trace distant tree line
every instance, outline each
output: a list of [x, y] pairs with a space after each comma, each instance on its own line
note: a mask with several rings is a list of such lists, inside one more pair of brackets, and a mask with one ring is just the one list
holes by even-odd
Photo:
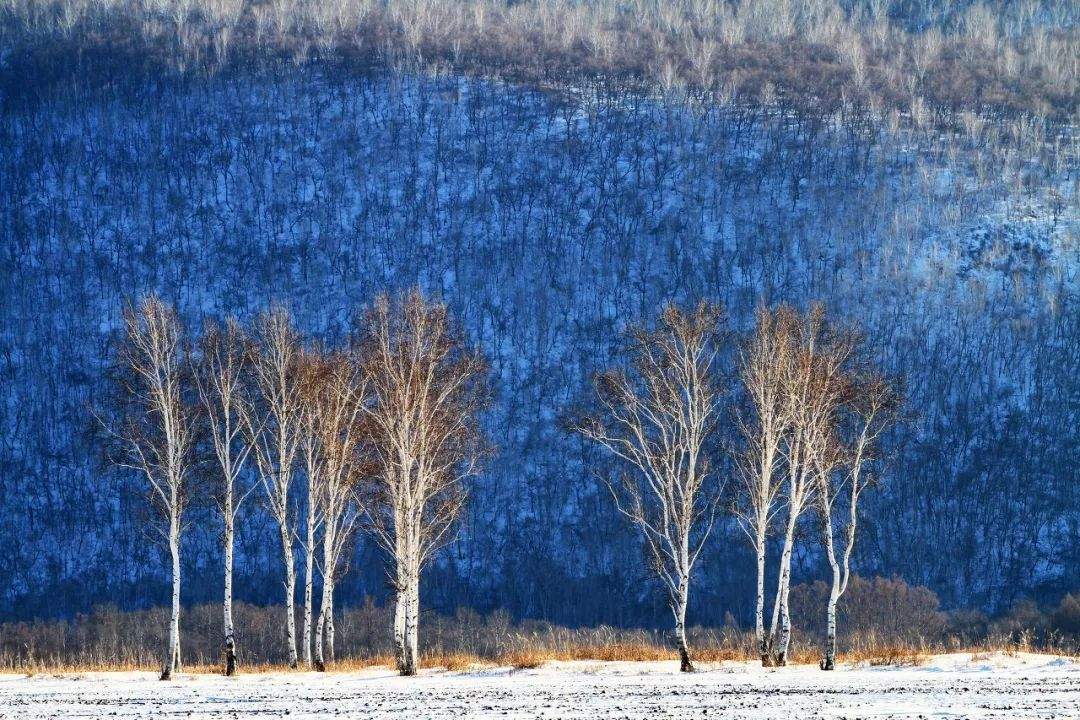
[[21, 94], [74, 75], [92, 81], [127, 75], [196, 74], [287, 58], [298, 66], [319, 61], [347, 71], [384, 67], [440, 69], [546, 82], [602, 77], [647, 88], [685, 88], [703, 95], [834, 109], [848, 102], [894, 109], [934, 122], [958, 110], [1068, 118], [1077, 109], [1077, 37], [1074, 8], [1066, 0], [1031, 0], [1001, 4], [956, 0], [942, 3], [923, 0], [556, 0], [427, 0], [290, 2], [286, 0], [208, 2], [185, 0], [4, 0], [0, 5], [0, 36], [9, 50], [0, 75], [10, 93]]

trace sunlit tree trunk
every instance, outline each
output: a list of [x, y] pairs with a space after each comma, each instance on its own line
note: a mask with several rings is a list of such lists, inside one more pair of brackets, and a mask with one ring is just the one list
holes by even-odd
[[798, 518], [798, 510], [789, 511], [789, 516], [785, 531], [784, 542], [780, 562], [777, 594], [774, 607], [773, 624], [772, 634], [775, 638], [773, 653], [773, 662], [778, 666], [786, 665], [791, 636], [790, 611], [788, 603], [790, 584], [791, 561], [793, 552], [795, 531]]
[[124, 313], [126, 341], [121, 351], [121, 365], [131, 374], [124, 379], [126, 416], [121, 429], [111, 431], [111, 435], [122, 440], [125, 450], [120, 465], [141, 472], [149, 487], [149, 498], [162, 523], [157, 528], [168, 548], [171, 561], [172, 605], [161, 675], [161, 680], [168, 680], [180, 667], [180, 634], [179, 630], [181, 578], [180, 563], [182, 516], [188, 500], [187, 475], [190, 459], [193, 418], [186, 399], [185, 349], [182, 339], [182, 330], [176, 310], [152, 295], [144, 299], [137, 308], [127, 308]]
[[368, 513], [376, 538], [388, 554], [396, 592], [393, 630], [398, 669], [402, 675], [414, 675], [418, 668], [419, 586], [422, 567], [445, 544], [466, 499], [464, 480], [474, 473], [480, 452], [478, 414], [486, 401], [481, 391], [484, 363], [479, 355], [466, 349], [451, 328], [445, 305], [426, 302], [417, 290], [394, 302], [381, 296], [366, 317], [361, 355], [371, 398], [363, 409], [374, 464], [375, 498]]
[[225, 500], [224, 554], [224, 583], [223, 616], [225, 667], [225, 674], [230, 677], [236, 673], [236, 647], [233, 617], [233, 579], [235, 521], [233, 515], [232, 498], [230, 493]]
[[763, 664], [767, 664], [770, 650], [769, 643], [765, 633], [764, 619], [765, 607], [766, 534], [766, 529], [763, 524], [757, 531], [755, 539], [756, 565], [756, 591], [755, 614], [755, 638], [760, 658]]
[[595, 382], [600, 411], [577, 422], [577, 430], [633, 469], [631, 473], [621, 473], [619, 482], [607, 482], [617, 509], [641, 532], [652, 568], [666, 588], [675, 623], [673, 636], [682, 672], [694, 671], [686, 630], [686, 615], [692, 570], [712, 527], [718, 494], [711, 491], [709, 464], [705, 448], [715, 427], [718, 393], [713, 364], [718, 352], [720, 308], [703, 302], [690, 313], [671, 305], [664, 308], [655, 330], [634, 329], [629, 333], [633, 373], [609, 371], [597, 375]]
[[290, 510], [291, 486], [301, 433], [300, 343], [288, 312], [283, 308], [276, 306], [259, 316], [256, 325], [258, 345], [251, 362], [252, 372], [259, 393], [257, 400], [246, 404], [243, 418], [250, 442], [253, 446], [260, 477], [271, 513], [278, 526], [284, 573], [284, 635], [286, 655], [290, 668], [297, 667], [295, 599], [296, 587], [296, 571], [293, 541], [294, 521]]
[[200, 345], [201, 353], [194, 368], [194, 375], [211, 441], [221, 472], [220, 492], [216, 493], [223, 524], [224, 592], [223, 603], [223, 653], [226, 676], [235, 675], [237, 668], [237, 653], [233, 614], [233, 582], [236, 515], [239, 507], [254, 489], [254, 485], [245, 493], [237, 494], [239, 479], [253, 444], [243, 442], [243, 418], [247, 408], [243, 390], [243, 374], [247, 366], [248, 341], [238, 321], [229, 317], [223, 328], [211, 322], [206, 323]]
[[305, 529], [304, 600], [303, 627], [302, 635], [304, 663], [308, 666], [312, 666], [312, 647], [313, 599], [315, 536], [315, 501], [314, 492], [311, 486], [313, 481], [309, 478], [308, 506]]
[[181, 672], [180, 657], [180, 637], [179, 622], [181, 609], [180, 604], [181, 573], [180, 566], [180, 530], [179, 515], [170, 518], [169, 541], [169, 547], [171, 559], [172, 586], [171, 603], [171, 611], [168, 638], [168, 645], [161, 675], [161, 680], [169, 680], [172, 676], [172, 672]]
[[279, 534], [281, 542], [283, 563], [285, 572], [285, 582], [284, 586], [285, 598], [285, 640], [289, 667], [293, 668], [297, 667], [298, 661], [296, 642], [295, 613], [295, 597], [296, 579], [295, 562], [292, 537], [289, 526], [284, 523], [279, 523]]

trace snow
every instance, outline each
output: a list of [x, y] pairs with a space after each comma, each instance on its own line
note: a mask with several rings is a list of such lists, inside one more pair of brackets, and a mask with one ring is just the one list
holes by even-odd
[[247, 674], [230, 679], [214, 675], [183, 675], [168, 684], [157, 681], [151, 673], [90, 673], [62, 676], [0, 676], [0, 718], [89, 717], [159, 717], [165, 714], [193, 718], [223, 717], [265, 718], [270, 717], [311, 718], [324, 716], [439, 718], [743, 718], [876, 717], [1080, 718], [1080, 661], [1046, 655], [958, 654], [933, 657], [921, 667], [843, 667], [829, 674], [808, 666], [766, 670], [748, 663], [708, 664], [692, 675], [679, 674], [676, 663], [553, 663], [535, 671], [492, 668], [455, 672], [426, 670], [417, 678], [399, 678], [384, 668], [339, 674], [291, 673]]

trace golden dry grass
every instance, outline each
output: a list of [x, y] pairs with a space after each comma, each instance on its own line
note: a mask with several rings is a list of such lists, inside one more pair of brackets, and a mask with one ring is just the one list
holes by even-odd
[[[522, 643], [515, 648], [487, 658], [470, 652], [432, 652], [422, 655], [421, 668], [459, 672], [480, 667], [509, 667], [517, 669], [537, 669], [551, 662], [591, 661], [604, 662], [678, 662], [677, 653], [671, 648], [658, 644], [640, 641], [621, 641], [608, 644], [569, 644], [552, 647], [539, 643]], [[972, 662], [985, 660], [995, 653], [1014, 654], [1019, 651], [1042, 652], [1053, 655], [1071, 655], [1063, 652], [1016, 647], [1005, 643], [963, 647], [917, 647], [869, 642], [838, 654], [838, 662], [855, 665], [908, 667], [924, 665], [933, 654], [948, 652], [970, 654]], [[117, 662], [39, 662], [9, 670], [30, 676], [39, 675], [73, 676], [98, 672], [159, 672], [157, 663], [127, 661]], [[751, 647], [738, 645], [705, 645], [690, 649], [694, 663], [748, 662], [756, 663], [758, 658]], [[393, 655], [383, 655], [342, 658], [328, 665], [327, 673], [345, 673], [376, 668], [392, 669], [395, 664]], [[789, 654], [788, 665], [817, 665], [821, 657], [821, 649], [814, 645], [796, 645]], [[239, 674], [293, 673], [287, 665], [274, 663], [241, 664]], [[223, 674], [222, 666], [215, 664], [191, 664], [183, 666], [183, 675]], [[298, 672], [309, 671], [304, 666]]]
[[459, 652], [452, 652], [448, 653], [438, 653], [422, 656], [421, 667], [442, 668], [451, 672], [458, 672], [479, 666], [491, 666], [492, 662], [472, 654]]
[[850, 653], [843, 657], [845, 661], [853, 663], [865, 663], [871, 666], [912, 667], [924, 665], [928, 659], [927, 655], [915, 649], [902, 647], [891, 647], [880, 649], [874, 652], [864, 654], [858, 653]]
[[497, 658], [496, 664], [509, 666], [518, 669], [533, 669], [540, 668], [549, 661], [557, 659], [553, 653], [548, 653], [537, 649], [527, 648], [518, 650], [511, 651]]

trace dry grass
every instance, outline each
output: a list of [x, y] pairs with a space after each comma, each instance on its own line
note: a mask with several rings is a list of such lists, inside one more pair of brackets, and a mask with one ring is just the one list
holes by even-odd
[[[431, 615], [422, 632], [421, 667], [459, 672], [478, 667], [539, 668], [550, 662], [678, 662], [666, 631], [609, 627], [567, 628], [540, 621], [514, 622], [507, 613], [480, 614], [462, 609], [452, 616]], [[158, 610], [126, 613], [107, 608], [75, 620], [0, 624], [0, 671], [32, 674], [73, 674], [115, 671], [159, 671], [164, 617]], [[980, 654], [1037, 652], [1076, 657], [1080, 652], [1075, 637], [1059, 631], [1037, 633], [995, 626], [981, 633], [941, 632], [911, 613], [898, 623], [895, 604], [866, 600], [866, 606], [890, 608], [885, 616], [852, 612], [840, 636], [839, 662], [875, 666], [910, 666], [923, 664], [930, 655], [948, 653]], [[389, 609], [369, 605], [344, 611], [338, 620], [337, 661], [328, 665], [329, 672], [352, 672], [375, 668], [393, 669], [395, 663], [389, 629], [392, 619]], [[242, 635], [240, 673], [290, 672], [280, 656], [279, 608], [239, 605], [235, 608]], [[188, 608], [182, 635], [184, 674], [221, 674], [217, 629], [219, 606], [209, 605]], [[688, 640], [695, 663], [758, 662], [753, 632], [729, 625], [718, 628], [691, 627]], [[821, 658], [821, 637], [810, 626], [794, 634], [788, 664], [816, 666]], [[803, 628], [808, 622], [804, 617], [796, 627]]]
[[928, 659], [927, 655], [915, 649], [903, 647], [888, 647], [869, 654], [851, 653], [845, 655], [844, 660], [853, 664], [867, 664], [874, 667], [886, 666], [895, 667], [915, 667], [924, 665]]
[[612, 644], [599, 646], [581, 645], [562, 650], [555, 659], [564, 660], [627, 661], [646, 662], [672, 660], [677, 659], [677, 655], [672, 649], [648, 643], [617, 642]]
[[553, 654], [544, 652], [537, 649], [523, 649], [512, 651], [498, 658], [495, 664], [508, 666], [518, 669], [536, 669], [544, 666], [547, 662], [557, 659]]
[[[520, 668], [536, 668], [550, 662], [592, 661], [605, 662], [678, 662], [678, 654], [674, 648], [659, 643], [641, 642], [615, 642], [605, 645], [585, 644], [571, 645], [554, 648], [540, 645], [519, 648], [496, 658], [496, 664]], [[699, 647], [691, 645], [691, 656], [695, 663], [756, 662], [758, 658], [749, 645], [703, 645]], [[794, 665], [816, 665], [820, 658], [820, 651], [814, 646], [795, 646], [789, 656], [789, 664]]]
[[[491, 660], [485, 660], [473, 654], [459, 652], [430, 654], [423, 656], [421, 663], [422, 667], [430, 667], [441, 668], [451, 672], [461, 672], [472, 668], [492, 665]], [[388, 664], [392, 664], [392, 658]]]
[[[618, 642], [604, 646], [584, 644], [554, 648], [538, 644], [530, 646], [523, 645], [490, 658], [467, 652], [436, 652], [423, 655], [421, 667], [456, 672], [485, 667], [508, 667], [521, 670], [542, 668], [552, 662], [590, 661], [603, 662], [677, 662], [678, 656], [672, 648], [646, 642]], [[970, 662], [986, 662], [996, 654], [1014, 655], [1018, 652], [1036, 652], [1080, 658], [1075, 651], [1061, 651], [1034, 648], [1018, 649], [1015, 644], [1002, 643], [963, 648], [931, 647], [873, 643], [839, 653], [838, 662], [858, 666], [883, 667], [917, 667], [925, 665], [933, 654], [948, 653], [970, 654]], [[99, 672], [158, 672], [156, 664], [124, 662], [83, 662], [76, 663], [37, 664], [19, 669], [28, 676], [76, 676]], [[694, 663], [757, 662], [758, 657], [747, 648], [730, 646], [706, 646], [692, 649]], [[378, 668], [393, 669], [394, 657], [387, 655], [343, 658], [329, 665], [327, 671], [331, 673], [345, 673]], [[820, 660], [820, 648], [813, 645], [794, 646], [789, 657], [789, 666], [816, 666]], [[240, 666], [240, 675], [297, 672], [278, 662]], [[183, 674], [198, 675], [222, 674], [223, 667], [211, 664], [184, 665]]]
[[[89, 673], [110, 672], [160, 672], [160, 665], [153, 662], [115, 662], [93, 661], [57, 662], [38, 661], [31, 665], [25, 665], [15, 670], [30, 677], [42, 675], [51, 676], [75, 676]], [[386, 655], [379, 656], [347, 657], [328, 664], [327, 672], [353, 672], [374, 668], [393, 668], [395, 662], [393, 657]], [[265, 674], [295, 672], [285, 663], [255, 663], [239, 665], [239, 674]], [[182, 675], [211, 675], [224, 673], [224, 666], [216, 664], [194, 663], [182, 665]], [[460, 655], [446, 657], [440, 656], [430, 659], [430, 665], [450, 669], [462, 669], [461, 658], [469, 658], [478, 662], [482, 661], [471, 656]], [[448, 664], [450, 657], [455, 658], [455, 668]], [[299, 671], [307, 671], [302, 666]]]

